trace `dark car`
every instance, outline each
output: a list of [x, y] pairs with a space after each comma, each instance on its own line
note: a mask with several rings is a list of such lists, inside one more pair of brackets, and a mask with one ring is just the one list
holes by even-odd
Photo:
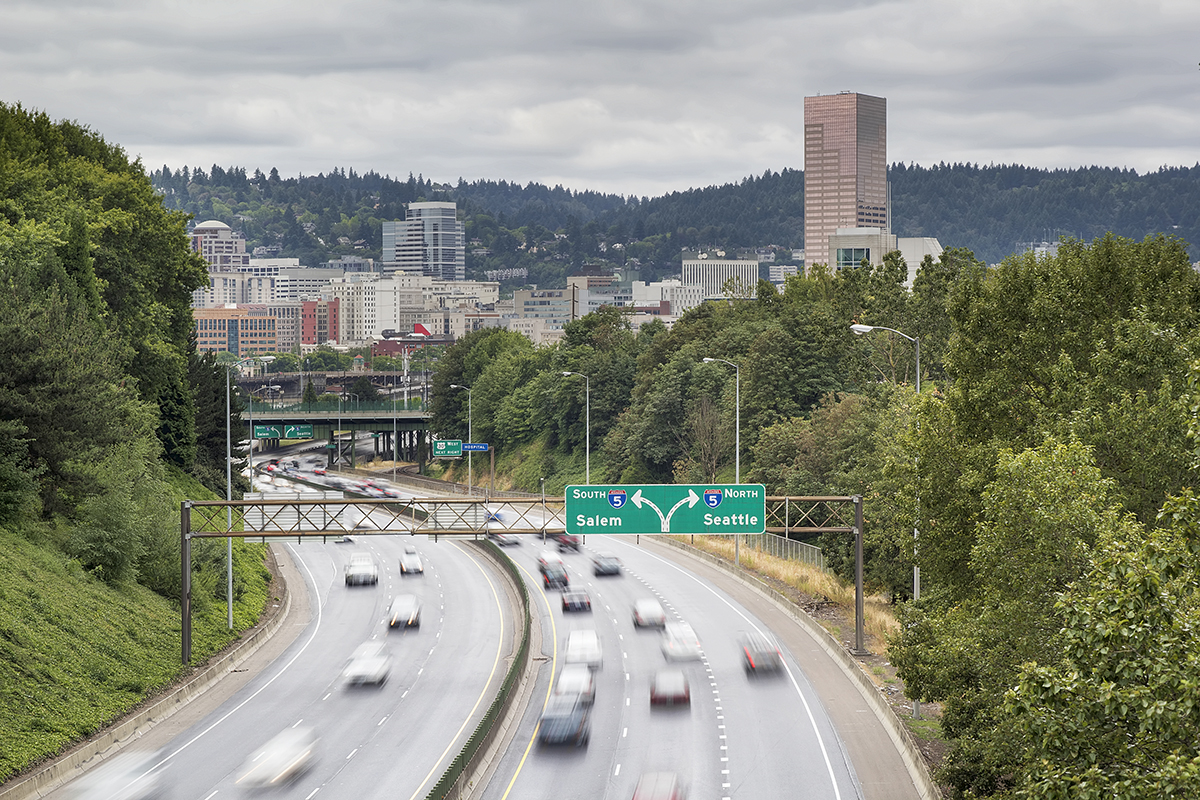
[[549, 589], [554, 588], [565, 588], [569, 583], [569, 578], [565, 568], [560, 564], [548, 564], [543, 570], [543, 575], [545, 588]]
[[580, 542], [578, 537], [571, 534], [564, 534], [557, 535], [557, 544], [559, 552], [566, 551], [578, 551], [580, 548]]
[[590, 611], [592, 610], [590, 597], [586, 591], [578, 589], [564, 591], [562, 595], [562, 609], [564, 612], [571, 611]]
[[539, 730], [539, 741], [544, 745], [571, 744], [578, 746], [586, 746], [589, 738], [590, 726], [588, 706], [581, 695], [558, 695], [552, 696], [541, 718]]
[[593, 559], [593, 572], [595, 576], [604, 576], [617, 575], [621, 574], [621, 561], [611, 554], [598, 554]]
[[781, 652], [775, 643], [765, 635], [755, 632], [741, 634], [740, 640], [744, 661], [745, 670], [750, 673], [775, 672], [780, 670], [783, 666]]

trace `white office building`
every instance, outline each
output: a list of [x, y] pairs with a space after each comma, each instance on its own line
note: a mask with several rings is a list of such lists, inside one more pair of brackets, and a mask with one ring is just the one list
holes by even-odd
[[755, 298], [759, 274], [759, 264], [757, 260], [692, 259], [684, 258], [682, 262], [682, 284], [703, 287], [704, 299], [722, 299], [728, 297]]

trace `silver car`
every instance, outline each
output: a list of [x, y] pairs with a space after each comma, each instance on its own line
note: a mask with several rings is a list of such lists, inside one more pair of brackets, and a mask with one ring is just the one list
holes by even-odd
[[416, 596], [411, 594], [403, 594], [396, 597], [391, 604], [388, 617], [389, 627], [395, 628], [420, 627], [420, 602]]
[[243, 766], [243, 775], [237, 780], [238, 785], [254, 788], [276, 787], [290, 783], [310, 768], [315, 759], [318, 740], [312, 728], [299, 727], [284, 730], [251, 756]]

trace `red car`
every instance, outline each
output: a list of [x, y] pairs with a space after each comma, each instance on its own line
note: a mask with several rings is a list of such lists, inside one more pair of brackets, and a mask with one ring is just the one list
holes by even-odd
[[651, 705], [690, 705], [690, 689], [686, 677], [681, 670], [665, 669], [657, 672], [654, 677], [651, 685], [650, 700]]

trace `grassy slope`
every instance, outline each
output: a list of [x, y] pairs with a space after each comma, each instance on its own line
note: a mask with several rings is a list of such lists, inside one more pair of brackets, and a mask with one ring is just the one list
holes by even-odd
[[[0, 780], [4, 780], [109, 723], [186, 672], [179, 661], [181, 624], [177, 600], [166, 599], [136, 584], [111, 587], [91, 577], [59, 551], [34, 544], [14, 532], [0, 529], [0, 702]], [[236, 545], [235, 568], [244, 591], [235, 604], [235, 629], [243, 629], [255, 623], [266, 603], [269, 574], [263, 565], [264, 545]], [[226, 628], [226, 603], [213, 599], [193, 619], [193, 654], [199, 663], [238, 636]], [[179, 498], [215, 499], [211, 493], [178, 473], [171, 478]], [[163, 534], [178, 536], [177, 529]]]

